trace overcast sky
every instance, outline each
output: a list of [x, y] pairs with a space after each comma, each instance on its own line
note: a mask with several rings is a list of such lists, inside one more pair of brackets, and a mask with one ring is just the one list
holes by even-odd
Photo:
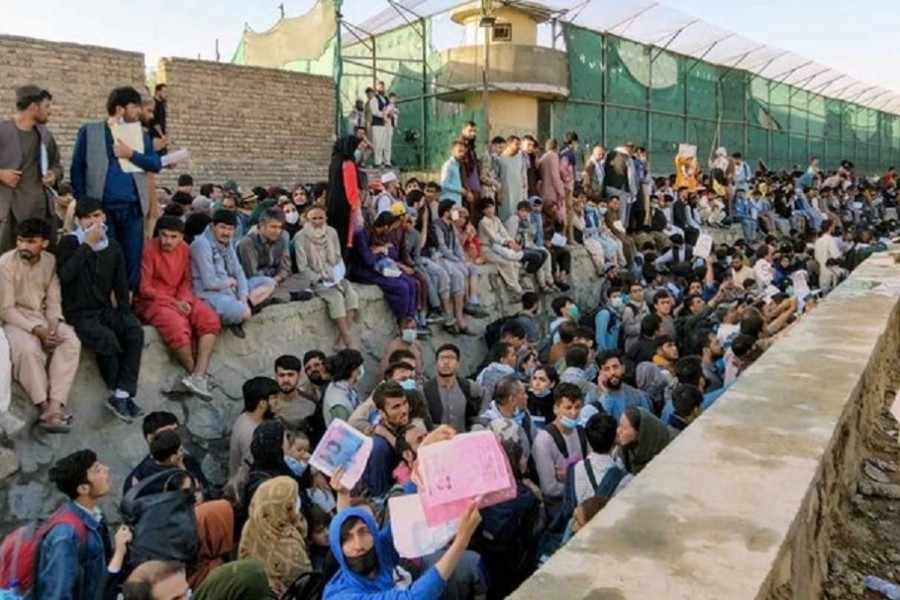
[[[158, 0], [154, 2], [130, 4], [115, 0], [37, 0], [34, 4], [20, 0], [0, 0], [0, 33], [105, 46], [143, 52], [152, 67], [163, 56], [215, 59], [215, 39], [219, 40], [222, 60], [230, 60], [245, 23], [259, 32], [269, 28], [278, 17], [280, 0]], [[868, 0], [862, 3], [833, 0], [662, 0], [661, 3], [768, 45], [790, 50], [867, 82], [882, 85], [900, 92], [900, 70], [897, 63], [897, 28], [900, 23], [900, 0]], [[343, 13], [350, 22], [358, 24], [389, 6], [385, 0], [345, 0]], [[313, 4], [313, 0], [283, 0], [288, 16], [302, 14]]]

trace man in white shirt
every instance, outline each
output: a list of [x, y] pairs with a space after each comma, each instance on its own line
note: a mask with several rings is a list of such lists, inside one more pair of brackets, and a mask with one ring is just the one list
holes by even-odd
[[827, 265], [830, 259], [839, 260], [842, 256], [837, 239], [831, 234], [834, 226], [833, 221], [829, 220], [823, 223], [822, 228], [822, 233], [815, 243], [815, 258], [819, 266], [819, 286], [823, 294], [827, 293], [834, 287], [840, 276], [840, 267], [832, 266]]
[[615, 445], [617, 423], [613, 417], [607, 414], [601, 413], [590, 418], [584, 427], [588, 443], [591, 450], [586, 459], [575, 465], [573, 469], [574, 486], [577, 504], [580, 504], [597, 494], [598, 490], [591, 481], [587, 469], [589, 465], [599, 489], [602, 488], [604, 480], [608, 473], [617, 469], [621, 469], [622, 473], [614, 473], [608, 482], [613, 483], [611, 496], [619, 492], [627, 486], [633, 478], [612, 458], [611, 453]]
[[387, 121], [390, 117], [387, 113], [389, 102], [385, 95], [385, 85], [383, 81], [378, 81], [376, 88], [376, 93], [369, 101], [369, 107], [371, 116], [372, 141], [374, 149], [374, 164], [377, 169], [389, 164], [388, 150], [385, 150], [390, 146], [389, 129], [387, 126]]

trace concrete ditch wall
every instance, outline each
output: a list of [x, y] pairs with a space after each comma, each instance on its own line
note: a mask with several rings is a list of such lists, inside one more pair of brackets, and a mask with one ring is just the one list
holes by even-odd
[[778, 342], [721, 398], [717, 405], [680, 436], [581, 532], [511, 597], [517, 600], [543, 599], [550, 594], [569, 600], [680, 599], [818, 599], [828, 571], [828, 544], [835, 520], [859, 476], [861, 445], [882, 406], [890, 369], [896, 369], [900, 330], [897, 305], [900, 294], [900, 267], [891, 254], [881, 254], [867, 261], [784, 339]]
[[[152, 328], [145, 328], [145, 342], [137, 401], [145, 411], [169, 410], [179, 415], [185, 427], [189, 451], [203, 459], [204, 472], [215, 483], [224, 483], [227, 467], [227, 448], [231, 425], [242, 409], [241, 385], [249, 376], [272, 375], [274, 359], [285, 353], [300, 355], [316, 347], [330, 354], [337, 334], [320, 299], [264, 309], [246, 328], [247, 337], [242, 341], [226, 331], [221, 332], [209, 371], [220, 385], [212, 390], [215, 399], [209, 403], [191, 398], [175, 402], [160, 392], [183, 375]], [[19, 522], [47, 514], [62, 498], [46, 480], [46, 471], [54, 460], [79, 448], [91, 447], [112, 469], [114, 493], [102, 505], [114, 521], [121, 487], [126, 475], [147, 453], [139, 422], [128, 426], [115, 419], [103, 406], [107, 394], [92, 356], [83, 354], [69, 406], [76, 418], [70, 435], [48, 436], [35, 429], [15, 446], [21, 468], [18, 473], [0, 481], [0, 534]], [[371, 389], [383, 349], [397, 334], [394, 320], [378, 287], [358, 286], [361, 305], [356, 332], [364, 347], [367, 374], [362, 389]], [[518, 311], [522, 305], [513, 303], [492, 267], [484, 267], [479, 294], [491, 316], [489, 320], [472, 322], [479, 334], [490, 320]], [[425, 357], [433, 357], [434, 349], [449, 341], [458, 345], [462, 352], [462, 373], [469, 374], [487, 355], [483, 337], [450, 336], [434, 327], [435, 336], [423, 344]], [[583, 248], [572, 249], [574, 286], [570, 294], [584, 306], [597, 304], [599, 297], [598, 278]], [[15, 384], [13, 412], [34, 422], [36, 414]], [[550, 297], [545, 298], [544, 312], [549, 312]], [[426, 360], [430, 368], [434, 360]]]

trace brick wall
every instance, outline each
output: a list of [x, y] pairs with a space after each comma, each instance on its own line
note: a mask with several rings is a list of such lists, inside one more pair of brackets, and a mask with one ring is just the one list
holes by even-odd
[[[290, 185], [298, 181], [313, 181], [325, 178], [333, 138], [335, 105], [333, 81], [329, 78], [276, 70], [183, 59], [167, 59], [160, 62], [157, 79], [170, 85], [168, 125], [175, 146], [189, 149], [193, 158], [187, 167], [163, 173], [160, 180], [171, 185], [179, 172], [190, 171], [197, 182], [235, 180], [246, 188], [256, 185]], [[0, 119], [15, 113], [14, 88], [29, 82], [47, 88], [55, 96], [50, 126], [62, 150], [63, 162], [67, 172], [77, 129], [84, 122], [105, 117], [105, 103], [111, 88], [127, 84], [143, 90], [146, 83], [144, 55], [106, 48], [0, 35]]]
[[67, 178], [71, 153], [78, 127], [85, 122], [104, 118], [106, 114], [106, 102], [110, 91], [116, 86], [131, 85], [140, 88], [145, 85], [145, 68], [143, 54], [98, 47], [45, 41], [36, 39], [10, 36], [0, 36], [0, 118], [6, 118], [15, 112], [15, 87], [26, 84], [35, 84], [49, 90], [53, 95], [53, 112], [49, 125], [60, 147]]
[[335, 107], [334, 84], [330, 78], [277, 70], [182, 59], [164, 59], [159, 66], [157, 79], [170, 87], [167, 128], [175, 146], [188, 148], [192, 154], [189, 169], [196, 182], [235, 179], [243, 186], [277, 184], [288, 186], [301, 180], [308, 181], [327, 177], [327, 167], [333, 140]]

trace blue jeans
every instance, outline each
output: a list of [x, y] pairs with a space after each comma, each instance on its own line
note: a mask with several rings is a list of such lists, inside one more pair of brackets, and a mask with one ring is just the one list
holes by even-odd
[[140, 279], [144, 232], [144, 216], [139, 202], [129, 203], [122, 203], [104, 202], [104, 209], [107, 219], [108, 237], [119, 243], [123, 251], [129, 288], [133, 292], [138, 289]]

